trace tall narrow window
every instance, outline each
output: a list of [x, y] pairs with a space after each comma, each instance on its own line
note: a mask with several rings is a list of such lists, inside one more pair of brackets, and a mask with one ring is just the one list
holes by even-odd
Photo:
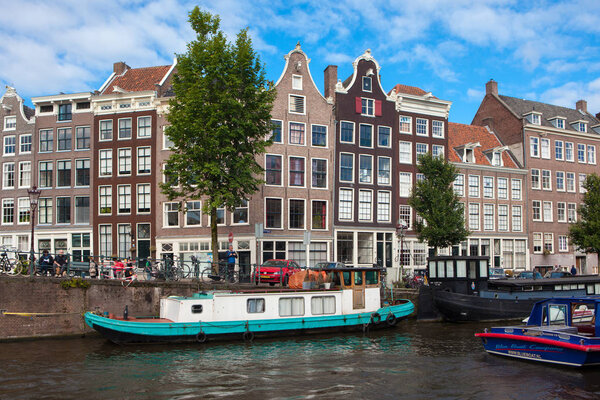
[[289, 201], [289, 229], [304, 229], [305, 211], [305, 200], [293, 199]]
[[84, 127], [76, 127], [76, 149], [78, 150], [91, 149], [91, 131], [89, 126]]
[[75, 197], [75, 224], [89, 224], [90, 220], [90, 198], [86, 196], [85, 197]]
[[3, 189], [13, 189], [15, 186], [15, 164], [11, 162], [12, 163], [4, 163], [3, 166], [3, 180], [2, 185]]
[[530, 156], [533, 157], [539, 158], [540, 157], [539, 146], [539, 138], [537, 137], [530, 137]]
[[271, 120], [271, 132], [272, 138], [274, 143], [282, 143], [282, 121], [278, 120]]
[[339, 195], [339, 220], [353, 220], [353, 189], [346, 189], [340, 188]]
[[359, 145], [362, 147], [373, 147], [373, 126], [370, 125], [360, 124], [359, 129]]
[[6, 155], [15, 155], [16, 153], [16, 136], [10, 135], [12, 136], [5, 136], [4, 139], [4, 145], [3, 154]]
[[71, 128], [58, 128], [57, 131], [57, 151], [70, 151], [72, 148], [72, 143]]
[[43, 129], [39, 131], [40, 139], [39, 138], [40, 145], [39, 152], [52, 152], [53, 150], [53, 133], [52, 129]]
[[119, 126], [119, 131], [118, 138], [121, 139], [130, 139], [132, 135], [132, 123], [131, 118], [123, 118], [118, 120]]
[[391, 222], [391, 193], [387, 191], [377, 191], [377, 222]]
[[58, 116], [58, 121], [70, 121], [72, 118], [72, 104], [61, 104], [59, 105]]
[[340, 124], [340, 142], [347, 143], [353, 143], [354, 141], [354, 123], [350, 122], [342, 121]]
[[66, 224], [71, 223], [71, 197], [56, 197], [57, 207], [57, 224]]
[[399, 196], [402, 197], [409, 197], [411, 192], [412, 186], [412, 175], [411, 173], [401, 172], [399, 175]]
[[108, 150], [99, 150], [99, 158], [100, 168], [99, 166], [100, 177], [111, 176], [112, 174], [112, 150], [106, 149]]
[[151, 116], [144, 116], [142, 117], [138, 117], [137, 122], [138, 122], [137, 131], [137, 137], [140, 138], [147, 138], [151, 137], [151, 131], [152, 133], [151, 124]]
[[372, 220], [372, 192], [369, 190], [359, 190], [359, 221], [368, 221]]
[[456, 196], [463, 197], [464, 195], [464, 175], [462, 174], [457, 174], [457, 175], [454, 181], [453, 188], [454, 186], [454, 192], [458, 195]]
[[410, 142], [400, 141], [399, 144], [399, 163], [406, 164], [412, 164], [412, 143]]
[[119, 171], [119, 175], [131, 175], [131, 163], [132, 153], [130, 147], [125, 149], [119, 149], [118, 152]]
[[236, 224], [244, 224], [249, 222], [248, 217], [248, 201], [244, 199], [240, 205], [234, 209], [233, 216], [233, 223]]
[[57, 162], [57, 187], [71, 187], [71, 160], [61, 160]]
[[513, 204], [512, 209], [512, 230], [516, 232], [521, 232], [522, 230], [522, 210], [521, 206], [514, 206]]
[[522, 181], [519, 179], [512, 179], [511, 182], [511, 199], [514, 200], [521, 200], [521, 191]]
[[102, 215], [108, 215], [112, 213], [112, 186], [99, 186], [99, 213]]
[[131, 185], [118, 185], [118, 202], [119, 206], [118, 211], [119, 214], [127, 214], [131, 213]]
[[2, 223], [3, 225], [8, 224], [14, 224], [14, 199], [3, 199], [2, 202]]
[[387, 157], [378, 157], [378, 185], [387, 185], [391, 184], [391, 158]]
[[25, 162], [20, 162], [19, 165], [19, 187], [22, 188], [26, 188], [30, 187], [31, 183], [31, 163], [32, 162], [29, 161]]
[[499, 177], [497, 180], [498, 190], [498, 199], [508, 199], [508, 189], [507, 187], [508, 183], [508, 179]]
[[113, 121], [111, 120], [103, 120], [99, 122], [100, 140], [101, 141], [112, 140], [113, 135], [112, 131], [113, 127]]
[[40, 198], [38, 203], [39, 217], [39, 224], [52, 224], [53, 208], [53, 198]]
[[479, 176], [473, 175], [469, 175], [469, 180], [468, 178], [469, 186], [469, 197], [473, 197], [475, 198], [479, 197]]
[[282, 155], [266, 155], [265, 162], [266, 160], [265, 173], [265, 180], [267, 185], [282, 185]]
[[312, 159], [312, 188], [327, 188], [327, 159]]
[[40, 161], [39, 166], [39, 187], [44, 188], [53, 187], [53, 161]]
[[32, 151], [32, 135], [30, 134], [23, 134], [25, 135], [20, 135], [20, 153], [22, 154], [31, 153]]
[[432, 137], [441, 138], [445, 137], [444, 136], [444, 121], [432, 120]]
[[99, 249], [100, 253], [99, 257], [108, 258], [112, 257], [112, 229], [111, 225], [99, 225]]
[[282, 228], [282, 199], [266, 198], [265, 201], [265, 228]]
[[390, 139], [391, 135], [391, 128], [384, 126], [378, 126], [378, 146], [380, 147], [384, 147], [389, 148], [391, 145]]
[[347, 182], [353, 182], [353, 163], [354, 159], [352, 154], [344, 153], [340, 153], [340, 181]]
[[312, 208], [311, 213], [312, 217], [312, 221], [311, 228], [316, 229], [322, 230], [327, 228], [327, 202], [322, 200], [314, 200], [311, 202]]
[[137, 147], [137, 175], [150, 174], [151, 172], [151, 147]]
[[176, 202], [164, 202], [163, 225], [166, 227], [175, 227], [179, 226], [179, 204]]
[[312, 146], [319, 147], [326, 147], [327, 145], [327, 127], [322, 125], [312, 125]]
[[189, 201], [186, 203], [185, 224], [187, 226], [201, 226], [201, 201]]
[[289, 144], [304, 145], [305, 143], [305, 124], [301, 123], [289, 122]]
[[149, 213], [151, 210], [151, 191], [150, 184], [138, 184], [137, 187], [137, 213]]
[[129, 250], [132, 246], [131, 228], [131, 224], [118, 224], [118, 258], [127, 258], [129, 254]]
[[290, 157], [289, 162], [290, 167], [289, 174], [289, 186], [304, 186], [305, 166], [305, 159], [298, 157]]
[[508, 231], [509, 229], [508, 227], [509, 209], [508, 205], [503, 204], [499, 204], [501, 205], [498, 205], [498, 231]]
[[372, 169], [373, 157], [366, 155], [359, 155], [359, 183], [372, 183]]

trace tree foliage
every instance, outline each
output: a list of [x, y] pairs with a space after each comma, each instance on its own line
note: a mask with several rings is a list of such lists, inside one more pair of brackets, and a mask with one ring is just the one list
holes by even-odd
[[587, 253], [600, 253], [600, 177], [595, 174], [588, 175], [583, 185], [586, 191], [583, 197], [583, 203], [578, 210], [578, 221], [569, 227], [570, 242]]
[[441, 157], [435, 157], [428, 153], [420, 158], [419, 171], [424, 175], [424, 179], [417, 182], [409, 199], [409, 204], [427, 223], [415, 222], [415, 230], [420, 241], [427, 241], [429, 245], [436, 249], [456, 245], [467, 238], [470, 233], [465, 227], [463, 207], [452, 186], [457, 174], [456, 168]]
[[203, 211], [211, 216], [212, 247], [215, 260], [217, 255], [217, 239], [216, 208], [223, 207], [232, 210], [257, 190], [262, 181], [263, 170], [257, 162], [257, 155], [264, 153], [270, 142], [271, 112], [276, 90], [267, 82], [263, 65], [254, 50], [246, 29], [239, 32], [234, 43], [229, 42], [220, 27], [220, 18], [195, 7], [189, 14], [189, 21], [196, 34], [196, 38], [188, 44], [186, 53], [177, 55], [177, 71], [173, 78], [174, 98], [170, 100], [166, 134], [174, 144], [165, 171], [167, 182], [161, 185], [161, 189], [170, 198], [203, 199]]

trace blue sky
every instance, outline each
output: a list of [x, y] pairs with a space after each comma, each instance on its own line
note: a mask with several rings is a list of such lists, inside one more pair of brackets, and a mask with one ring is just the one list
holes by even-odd
[[170, 64], [175, 54], [185, 51], [185, 46], [194, 36], [187, 23], [187, 13], [196, 4], [221, 16], [223, 29], [232, 39], [241, 28], [248, 27], [256, 49], [266, 66], [268, 79], [277, 80], [284, 65], [284, 56], [300, 41], [303, 49], [311, 59], [310, 68], [317, 86], [323, 91], [323, 69], [330, 64], [338, 65], [338, 76], [343, 80], [352, 73], [352, 61], [369, 47], [380, 64], [383, 88], [389, 90], [398, 83], [421, 87], [439, 98], [453, 101], [449, 120], [469, 124], [484, 94], [484, 85], [491, 78], [498, 81], [501, 94], [572, 107], [578, 99], [587, 99], [589, 112], [600, 113], [600, 0], [562, 1], [464, 0], [382, 0], [376, 1], [354, 0], [295, 1], [293, 6], [282, 0], [204, 0], [193, 2], [170, 0], [132, 0], [90, 1], [72, 0], [38, 1], [0, 0], [0, 84], [14, 86], [24, 98], [66, 92], [92, 91], [99, 88], [112, 71], [113, 61], [124, 61], [133, 67]]

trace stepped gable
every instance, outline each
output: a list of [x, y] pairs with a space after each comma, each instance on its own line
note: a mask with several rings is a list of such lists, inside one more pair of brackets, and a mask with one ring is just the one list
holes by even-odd
[[159, 66], [139, 68], [128, 68], [121, 74], [114, 77], [111, 82], [107, 84], [102, 94], [108, 94], [115, 93], [115, 86], [126, 92], [133, 92], [151, 90], [156, 90], [156, 86], [160, 83], [172, 66], [170, 65], [162, 65], [164, 66]]
[[[478, 143], [482, 145], [474, 148], [475, 163], [479, 165], [485, 165], [492, 166], [490, 159], [484, 153], [495, 148], [503, 147], [503, 145], [496, 135], [485, 127], [448, 122], [448, 144], [449, 150], [448, 159], [452, 162], [463, 162], [456, 148], [463, 146], [469, 143]], [[502, 151], [503, 166], [510, 168], [518, 168], [511, 156], [509, 151]]]

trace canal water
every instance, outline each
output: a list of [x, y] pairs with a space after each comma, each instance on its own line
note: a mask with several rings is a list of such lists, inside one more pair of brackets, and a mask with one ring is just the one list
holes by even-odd
[[600, 369], [570, 369], [502, 358], [486, 354], [473, 334], [490, 324], [418, 323], [414, 321], [402, 321], [395, 330], [356, 334], [334, 335], [259, 341], [249, 344], [238, 342], [175, 346], [116, 346], [97, 336], [82, 338], [26, 342], [0, 343], [0, 399], [187, 399], [210, 398], [279, 399], [505, 399], [600, 399]]

